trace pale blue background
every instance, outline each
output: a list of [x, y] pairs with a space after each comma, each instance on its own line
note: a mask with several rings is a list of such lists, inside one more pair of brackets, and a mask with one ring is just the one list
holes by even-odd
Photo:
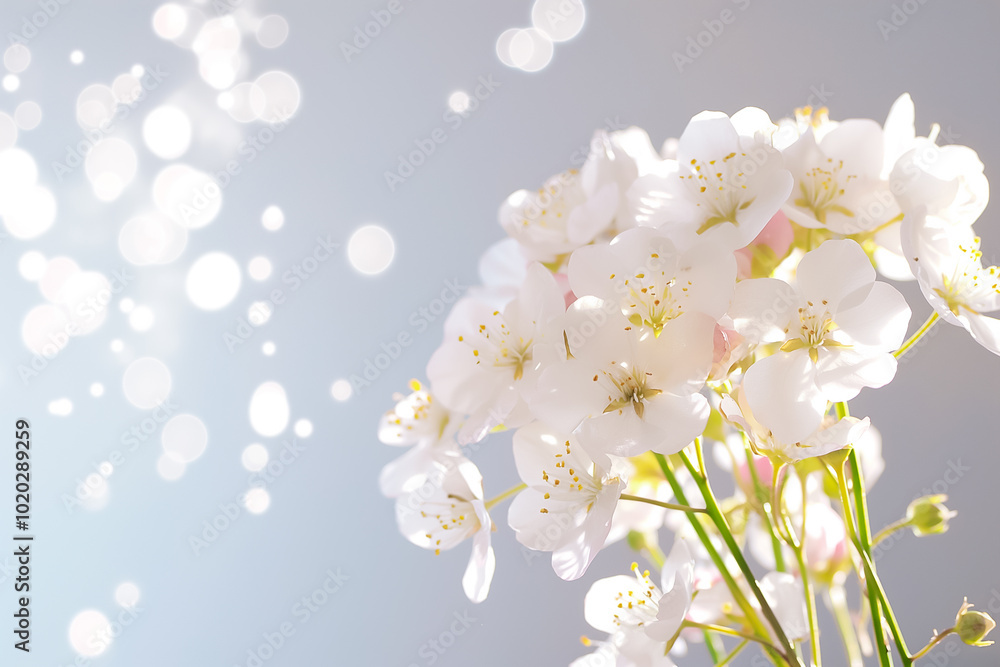
[[[900, 92], [913, 93], [920, 130], [935, 120], [981, 154], [989, 177], [998, 176], [1000, 133], [997, 128], [1000, 8], [984, 2], [929, 2], [885, 40], [876, 21], [891, 19], [892, 2], [878, 1], [732, 3], [632, 0], [587, 2], [589, 18], [579, 38], [557, 47], [553, 64], [537, 75], [508, 69], [497, 60], [493, 43], [504, 29], [528, 25], [531, 0], [443, 2], [405, 0], [405, 9], [353, 63], [346, 64], [337, 46], [384, 1], [260, 2], [259, 12], [284, 14], [292, 27], [289, 40], [275, 52], [250, 47], [253, 72], [283, 68], [299, 79], [304, 103], [290, 127], [226, 190], [223, 212], [212, 225], [194, 233], [183, 256], [170, 266], [139, 269], [126, 295], [157, 310], [155, 330], [137, 335], [115, 307], [101, 330], [74, 343], [26, 390], [14, 370], [28, 355], [18, 333], [23, 315], [43, 299], [17, 272], [16, 260], [27, 249], [74, 256], [84, 268], [110, 271], [124, 264], [115, 244], [120, 224], [148, 204], [149, 183], [163, 163], [140, 147], [140, 174], [126, 195], [110, 205], [94, 199], [81, 169], [58, 186], [46, 166], [82, 135], [74, 119], [74, 98], [88, 83], [106, 82], [136, 62], [169, 70], [168, 81], [118, 131], [137, 144], [144, 113], [177, 92], [195, 91], [210, 105], [217, 94], [197, 78], [194, 56], [154, 36], [149, 19], [158, 3], [73, 0], [30, 44], [34, 58], [17, 93], [0, 92], [0, 108], [9, 112], [24, 98], [41, 103], [44, 123], [21, 138], [59, 199], [60, 215], [53, 230], [31, 243], [5, 238], [1, 250], [4, 424], [24, 415], [33, 420], [35, 481], [34, 649], [29, 659], [12, 653], [6, 622], [0, 624], [0, 664], [67, 665], [74, 657], [66, 638], [69, 619], [84, 607], [114, 613], [113, 589], [127, 579], [142, 588], [141, 617], [94, 664], [103, 667], [246, 664], [246, 652], [288, 620], [297, 631], [266, 665], [427, 665], [420, 648], [467, 611], [476, 621], [436, 663], [442, 665], [561, 665], [582, 653], [582, 600], [591, 580], [620, 571], [632, 558], [621, 545], [600, 556], [586, 579], [571, 585], [556, 579], [543, 555], [529, 563], [505, 526], [495, 536], [498, 567], [490, 600], [476, 607], [465, 601], [460, 584], [467, 548], [436, 557], [409, 545], [395, 530], [392, 505], [376, 491], [377, 471], [397, 452], [376, 442], [376, 419], [410, 377], [418, 377], [440, 337], [440, 319], [425, 333], [415, 333], [409, 315], [438, 296], [446, 280], [473, 281], [478, 254], [503, 235], [494, 217], [504, 196], [568, 167], [571, 155], [609, 118], [645, 127], [657, 143], [680, 132], [688, 118], [704, 108], [730, 112], [754, 104], [780, 117], [824, 90], [834, 117], [883, 117]], [[863, 394], [852, 409], [872, 417], [885, 436], [886, 473], [871, 497], [873, 524], [880, 527], [900, 516], [909, 501], [943, 477], [952, 460], [972, 468], [948, 493], [960, 514], [947, 537], [905, 540], [878, 563], [912, 648], [950, 623], [965, 594], [982, 607], [1000, 605], [1000, 539], [996, 527], [998, 359], [946, 326], [901, 368], [892, 387]], [[379, 277], [363, 278], [337, 255], [248, 344], [231, 356], [220, 337], [266, 288], [247, 280], [232, 306], [215, 314], [194, 310], [183, 293], [184, 272], [201, 253], [224, 249], [242, 263], [261, 252], [271, 258], [277, 275], [305, 255], [321, 232], [343, 243], [354, 228], [369, 221], [383, 224], [397, 239], [397, 261]], [[107, 347], [119, 336], [134, 356], [162, 357], [174, 373], [173, 401], [204, 419], [210, 434], [209, 450], [174, 484], [156, 475], [157, 442], [150, 441], [113, 474], [108, 508], [68, 513], [60, 500], [145, 414], [125, 402], [120, 381], [126, 364]], [[254, 438], [246, 414], [252, 388], [271, 378], [287, 386], [294, 418], [310, 417], [316, 428], [301, 458], [271, 486], [272, 508], [263, 516], [242, 516], [202, 556], [194, 557], [186, 539], [247, 486], [238, 454]], [[502, 85], [395, 194], [389, 194], [382, 173], [442, 122], [447, 96], [491, 74]], [[368, 390], [341, 405], [330, 398], [331, 381], [356, 372], [399, 332], [412, 332], [414, 342]], [[670, 55], [728, 7], [738, 16], [699, 58], [679, 74]], [[487, 473], [488, 495], [515, 481], [506, 440], [500, 436], [474, 456]], [[320, 585], [331, 567], [351, 578], [305, 625], [291, 614], [294, 603]], [[0, 9], [3, 34], [37, 9], [35, 2], [7, 2]], [[288, 223], [277, 235], [262, 230], [259, 214], [270, 203], [283, 207]], [[996, 256], [1000, 241], [992, 205], [980, 223], [987, 258]], [[968, 666], [997, 664], [997, 651], [963, 648], [953, 662]], [[203, 169], [217, 168], [227, 157], [195, 145], [184, 160]], [[48, 416], [47, 402], [66, 395], [75, 402], [70, 418]], [[8, 620], [14, 596], [8, 579], [0, 585], [0, 613]], [[831, 627], [825, 635], [829, 665], [843, 664]], [[911, 285], [907, 288], [917, 321], [930, 312]], [[70, 65], [67, 54], [78, 47], [87, 55], [82, 66]], [[696, 646], [685, 665], [707, 664], [703, 650]], [[87, 394], [94, 380], [108, 387], [100, 400]], [[263, 340], [276, 341], [275, 357], [260, 355]], [[3, 471], [0, 498], [10, 498], [9, 474]]]

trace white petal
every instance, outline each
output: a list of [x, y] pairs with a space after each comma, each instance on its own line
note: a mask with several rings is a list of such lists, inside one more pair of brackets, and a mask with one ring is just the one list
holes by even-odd
[[856, 348], [835, 348], [831, 350], [820, 350], [819, 360], [816, 366], [815, 382], [823, 396], [828, 400], [834, 402], [852, 400], [865, 387], [878, 388], [887, 384], [894, 378], [898, 363], [891, 353], [873, 353]]
[[838, 312], [834, 320], [841, 331], [856, 343], [886, 351], [898, 349], [905, 337], [911, 314], [905, 299], [896, 289], [884, 282], [876, 282], [862, 303], [852, 308]]
[[783, 281], [771, 278], [741, 280], [736, 286], [734, 298], [728, 314], [733, 318], [735, 331], [754, 343], [766, 343], [784, 340], [784, 332], [799, 306], [799, 297], [793, 288]]
[[828, 240], [802, 258], [796, 271], [796, 287], [802, 298], [818, 306], [825, 302], [830, 311], [835, 314], [841, 310], [855, 306], [863, 301], [875, 280], [875, 271], [867, 255], [854, 240]]
[[992, 353], [1000, 355], [1000, 321], [992, 317], [981, 315], [968, 314], [962, 316], [967, 324], [967, 328], [970, 332], [975, 340]]
[[785, 442], [799, 442], [817, 430], [827, 409], [827, 398], [817, 389], [815, 379], [816, 372], [805, 349], [789, 353], [780, 352], [757, 361], [746, 372], [743, 384], [747, 400], [755, 419], [773, 432], [775, 439]]
[[552, 557], [553, 570], [563, 580], [572, 581], [581, 577], [587, 570], [599, 551], [604, 547], [610, 529], [614, 511], [621, 493], [621, 483], [604, 486], [579, 529], [574, 535], [572, 540], [555, 550]]
[[482, 526], [473, 539], [473, 547], [469, 562], [462, 581], [464, 592], [473, 603], [479, 603], [485, 600], [488, 594], [495, 570], [495, 555], [491, 545], [491, 536], [492, 524], [481, 502], [474, 504]]

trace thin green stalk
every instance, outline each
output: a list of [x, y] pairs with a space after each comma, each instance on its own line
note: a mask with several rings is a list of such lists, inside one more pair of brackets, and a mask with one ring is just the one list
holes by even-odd
[[809, 574], [803, 547], [805, 539], [807, 515], [807, 498], [806, 479], [805, 475], [799, 475], [802, 494], [802, 541], [794, 550], [798, 563], [802, 580], [810, 632], [810, 646], [814, 667], [822, 667], [821, 650], [819, 639], [818, 621], [813, 588]]
[[703, 633], [706, 647], [710, 655], [713, 665], [718, 665], [722, 657], [722, 652], [724, 648], [717, 634], [713, 634], [708, 630], [704, 628]]
[[[744, 615], [756, 633], [762, 637], [768, 637], [767, 630], [763, 623], [726, 566], [719, 553], [701, 522], [695, 514], [687, 513], [688, 520], [722, 577]], [[688, 502], [681, 485], [666, 459], [663, 455], [656, 453], [655, 457], [677, 500], [684, 504]], [[776, 662], [780, 659], [793, 666], [796, 664], [789, 655], [783, 655], [781, 651], [768, 649], [771, 656]]]
[[668, 509], [686, 512], [701, 513], [707, 513], [707, 509], [690, 507], [689, 506], [670, 503], [652, 499], [636, 496], [629, 494], [621, 494], [619, 499], [646, 503]]
[[735, 637], [739, 637], [748, 641], [753, 641], [775, 650], [780, 649], [767, 640], [751, 634], [740, 631], [730, 627], [687, 620], [682, 622], [682, 627], [689, 627], [701, 629], [706, 632], [713, 632]]
[[759, 587], [754, 576], [719, 507], [706, 477], [702, 477], [689, 458], [682, 449], [679, 456], [691, 474], [699, 488], [706, 504], [706, 508], [741, 571], [759, 604], [763, 613], [772, 627], [785, 656], [791, 664], [795, 664], [792, 658], [794, 651], [792, 644], [788, 639], [781, 625]]
[[950, 628], [942, 632], [937, 633], [925, 647], [911, 657], [914, 661], [925, 656], [928, 653], [939, 643], [946, 637], [954, 632], [955, 632], [954, 628]]
[[741, 643], [736, 646], [733, 651], [728, 654], [721, 662], [717, 661], [716, 663], [716, 667], [723, 667], [731, 663], [742, 651], [748, 644], [750, 640], [744, 639]]
[[747, 439], [744, 434], [744, 448], [752, 482], [754, 492], [763, 509], [762, 514], [763, 521], [771, 538], [777, 572], [787, 572], [781, 543], [775, 531], [771, 516], [774, 508], [769, 502], [765, 502], [767, 494], [760, 480], [753, 457], [753, 453], [747, 443]]
[[884, 609], [886, 618], [895, 643], [900, 654], [900, 659], [905, 667], [911, 666], [914, 658], [910, 656], [903, 637], [888, 600], [885, 590], [877, 576], [870, 555], [863, 551], [863, 544], [855, 537], [854, 544], [860, 553], [862, 563], [866, 573], [866, 579], [874, 583], [878, 600]]
[[522, 483], [505, 491], [499, 495], [485, 502], [485, 508], [489, 510], [496, 505], [506, 499], [514, 495], [527, 488], [526, 484]]
[[912, 525], [913, 521], [912, 519], [903, 518], [886, 527], [881, 530], [873, 537], [872, 542], [873, 547], [877, 545], [892, 534], [897, 531]]
[[826, 592], [826, 601], [833, 615], [843, 642], [846, 655], [848, 659], [849, 667], [863, 667], [863, 660], [857, 635], [850, 613], [845, 592], [841, 584], [830, 585]]
[[935, 310], [925, 322], [910, 338], [906, 340], [900, 348], [893, 353], [893, 356], [898, 359], [908, 352], [936, 323], [940, 318], [939, 313]]

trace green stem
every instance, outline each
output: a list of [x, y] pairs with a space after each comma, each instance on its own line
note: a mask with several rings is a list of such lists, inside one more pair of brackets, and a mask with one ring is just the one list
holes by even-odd
[[781, 625], [759, 587], [754, 576], [719, 507], [706, 477], [700, 475], [688, 456], [682, 451], [678, 454], [697, 484], [706, 504], [706, 508], [742, 573], [747, 583], [754, 595], [762, 611], [772, 628], [784, 655], [790, 664], [795, 664], [794, 650]]
[[750, 640], [744, 639], [741, 643], [736, 646], [733, 651], [720, 661], [716, 661], [716, 667], [723, 667], [731, 663], [742, 651], [748, 644]]
[[[891, 667], [893, 663], [889, 655], [885, 640], [885, 636], [882, 626], [882, 617], [877, 596], [876, 587], [871, 578], [866, 576], [867, 596], [871, 612], [874, 637], [874, 642], [878, 651], [881, 667]], [[837, 471], [838, 485], [840, 492], [843, 507], [845, 524], [850, 539], [856, 542], [858, 530], [855, 525], [854, 514], [851, 503], [845, 471], [843, 466], [838, 466]], [[838, 404], [838, 416], [842, 417], [840, 404]], [[842, 410], [846, 412], [846, 406]]]
[[682, 622], [682, 627], [689, 627], [701, 629], [707, 632], [713, 632], [735, 637], [739, 637], [748, 641], [753, 641], [778, 651], [778, 648], [765, 639], [752, 634], [743, 632], [729, 627], [686, 620]]
[[940, 642], [951, 633], [955, 632], [954, 628], [950, 628], [940, 633], [937, 633], [933, 639], [922, 649], [911, 657], [914, 661], [925, 656], [928, 653]]
[[703, 633], [706, 647], [710, 655], [713, 665], [718, 665], [722, 657], [722, 651], [725, 650], [717, 634], [712, 634], [709, 630], [705, 629]]
[[843, 585], [837, 584], [829, 587], [826, 593], [826, 599], [835, 620], [842, 639], [850, 667], [863, 667], [863, 660], [856, 631], [850, 613]]
[[822, 667], [821, 651], [819, 639], [819, 632], [817, 614], [813, 589], [810, 578], [803, 548], [805, 540], [807, 515], [807, 492], [805, 475], [799, 475], [802, 495], [802, 540], [798, 547], [794, 549], [798, 563], [803, 584], [805, 600], [810, 631], [810, 645], [813, 663], [817, 667]]
[[619, 499], [646, 503], [668, 509], [686, 512], [702, 513], [706, 513], [707, 509], [690, 507], [685, 505], [675, 504], [637, 496], [629, 494], [621, 494]]
[[763, 508], [762, 517], [771, 539], [777, 571], [782, 572], [787, 572], [780, 540], [775, 532], [771, 516], [773, 508], [768, 500], [768, 495], [761, 482], [756, 467], [753, 453], [748, 445], [746, 436], [744, 434], [744, 448], [756, 498]]
[[506, 499], [514, 495], [527, 488], [526, 484], [522, 483], [507, 490], [495, 497], [485, 502], [485, 506], [486, 510], [489, 510], [496, 505]]
[[935, 310], [925, 322], [910, 338], [906, 340], [900, 348], [893, 353], [893, 357], [899, 359], [916, 344], [934, 325], [940, 318], [939, 313]]
[[[730, 572], [697, 515], [692, 513], [687, 513], [688, 520], [732, 594], [735, 601], [756, 633], [763, 637], [768, 637], [766, 628]], [[682, 503], [688, 503], [683, 488], [669, 464], [664, 455], [656, 453], [655, 457], [676, 498]], [[782, 659], [789, 665], [796, 665], [795, 661], [787, 654], [783, 655], [781, 651], [769, 649], [770, 655], [775, 661]]]
[[904, 518], [884, 528], [877, 533], [872, 540], [872, 546], [875, 546], [895, 532], [912, 525], [913, 520]]

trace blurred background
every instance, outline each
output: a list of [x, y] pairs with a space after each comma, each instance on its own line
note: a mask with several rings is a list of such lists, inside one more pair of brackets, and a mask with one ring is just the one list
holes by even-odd
[[[563, 665], [583, 653], [583, 598], [592, 580], [620, 572], [634, 557], [622, 543], [601, 554], [583, 581], [564, 583], [550, 570], [548, 555], [524, 552], [498, 513], [496, 578], [488, 601], [472, 606], [459, 585], [468, 547], [435, 556], [407, 543], [395, 527], [393, 503], [378, 494], [377, 473], [399, 451], [378, 444], [375, 424], [441, 341], [441, 293], [474, 285], [479, 254], [503, 236], [495, 212], [505, 197], [577, 163], [594, 130], [642, 126], [659, 146], [699, 111], [761, 106], [776, 119], [805, 104], [830, 107], [831, 118], [883, 117], [900, 92], [912, 93], [919, 135], [940, 122], [943, 140], [977, 149], [992, 180], [1000, 163], [997, 123], [1000, 8], [992, 3], [859, 0], [824, 2], [585, 0], [554, 47], [531, 28], [533, 0], [444, 2], [420, 0], [132, 2], [101, 0], [18, 0], [0, 6], [5, 51], [0, 112], [0, 172], [3, 375], [3, 420], [29, 419], [32, 439], [32, 652], [23, 656], [4, 627], [1, 664], [130, 666], [206, 665]], [[894, 384], [851, 402], [854, 414], [869, 416], [882, 432], [887, 469], [869, 497], [875, 529], [900, 518], [910, 500], [931, 491], [947, 493], [959, 514], [946, 536], [902, 540], [880, 558], [879, 568], [911, 648], [950, 624], [965, 595], [981, 609], [1000, 609], [995, 484], [1000, 456], [995, 425], [1000, 362], [959, 330], [943, 325], [902, 364]], [[516, 482], [508, 438], [500, 434], [473, 453], [492, 496]], [[13, 432], [0, 450], [5, 544], [13, 536]], [[998, 652], [948, 641], [934, 664], [995, 665]], [[0, 554], [0, 615], [15, 613], [14, 558]], [[995, 264], [1000, 241], [992, 205], [978, 224], [986, 259]], [[901, 285], [919, 324], [930, 312], [914, 285]], [[845, 664], [824, 609], [827, 662]], [[681, 665], [709, 664], [704, 648], [694, 644]]]

